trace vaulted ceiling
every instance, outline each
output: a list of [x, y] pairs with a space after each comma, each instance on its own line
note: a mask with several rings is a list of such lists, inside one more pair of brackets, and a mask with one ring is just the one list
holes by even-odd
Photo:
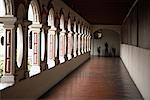
[[78, 13], [90, 23], [92, 24], [96, 24], [113, 25], [118, 25], [122, 24], [123, 21], [128, 12], [135, 0], [63, 0], [64, 2]]

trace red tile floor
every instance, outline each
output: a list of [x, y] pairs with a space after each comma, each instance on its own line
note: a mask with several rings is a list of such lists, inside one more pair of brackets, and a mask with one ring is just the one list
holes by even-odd
[[138, 90], [128, 74], [127, 69], [126, 71], [125, 67], [120, 59], [121, 58], [109, 57], [91, 57], [91, 59], [81, 66], [67, 77], [62, 81], [55, 86], [42, 96], [38, 99], [57, 100], [143, 100]]

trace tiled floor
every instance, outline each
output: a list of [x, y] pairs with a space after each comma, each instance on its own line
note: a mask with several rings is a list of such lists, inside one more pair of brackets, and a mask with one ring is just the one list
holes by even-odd
[[91, 59], [89, 61], [79, 68], [66, 78], [53, 88], [51, 89], [45, 94], [41, 97], [40, 98], [40, 99], [57, 100], [142, 100], [141, 96], [131, 79], [128, 74], [120, 58], [113, 58], [105, 57], [107, 58], [101, 57], [91, 57]]

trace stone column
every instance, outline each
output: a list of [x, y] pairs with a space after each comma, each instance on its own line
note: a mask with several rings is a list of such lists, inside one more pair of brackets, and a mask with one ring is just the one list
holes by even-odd
[[81, 55], [81, 51], [79, 50], [81, 50], [80, 43], [81, 36], [79, 32], [78, 37], [78, 55]]
[[57, 31], [56, 27], [51, 27], [48, 31], [48, 35], [47, 39], [48, 37], [47, 42], [47, 58], [48, 56], [47, 60], [48, 68], [51, 68], [55, 66], [56, 65], [55, 62], [55, 48], [56, 50], [55, 45], [56, 41], [55, 43], [56, 29]]
[[32, 57], [32, 65], [31, 69], [29, 73], [30, 76], [36, 75], [36, 74], [40, 73], [40, 33], [42, 25], [38, 22], [34, 22], [33, 24], [29, 26], [29, 32], [32, 32], [32, 40], [33, 38], [32, 44], [33, 48]]
[[87, 44], [86, 39], [87, 41], [86, 37], [87, 35], [85, 33], [84, 38], [84, 53], [86, 53], [86, 42]]
[[65, 61], [65, 56], [64, 58], [65, 54], [65, 35], [66, 31], [64, 29], [60, 31], [59, 38], [59, 59], [60, 63], [66, 62]]
[[72, 34], [74, 32], [70, 31], [69, 30], [68, 37], [68, 49], [67, 56], [69, 61], [72, 57], [72, 54], [71, 56], [73, 46], [71, 45], [73, 45]]
[[28, 26], [31, 25], [31, 22], [25, 20], [23, 23], [23, 39], [24, 37], [23, 41], [24, 45], [24, 49], [23, 56], [24, 54], [23, 58], [24, 56], [23, 60], [24, 64], [24, 69], [23, 67], [24, 71], [25, 78], [28, 78], [29, 77], [28, 68]]
[[15, 21], [16, 23], [16, 18], [11, 15], [8, 15], [4, 17], [0, 17], [0, 22], [4, 23], [3, 24], [4, 31], [3, 31], [5, 34], [4, 38], [5, 42], [4, 44], [5, 46], [5, 58], [4, 62], [5, 62], [3, 69], [3, 76], [1, 78], [1, 83], [7, 83], [14, 84], [14, 79], [15, 63], [15, 51], [16, 53], [15, 46], [15, 37], [14, 32], [15, 34], [14, 25]]
[[89, 35], [87, 35], [87, 52], [89, 52]]
[[77, 55], [77, 33], [75, 31], [74, 36], [74, 47], [73, 52], [75, 58]]
[[84, 34], [82, 34], [81, 39], [82, 40], [81, 45], [81, 53], [84, 54]]
[[89, 51], [91, 51], [91, 36], [89, 34]]

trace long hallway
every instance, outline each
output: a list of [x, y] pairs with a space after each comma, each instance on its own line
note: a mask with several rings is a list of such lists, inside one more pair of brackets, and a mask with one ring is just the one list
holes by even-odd
[[91, 59], [72, 73], [66, 78], [58, 84], [53, 88], [51, 89], [45, 94], [41, 97], [40, 98], [40, 99], [57, 100], [142, 100], [142, 98], [139, 92], [128, 74], [128, 73], [125, 68], [125, 67], [120, 59], [121, 58], [116, 58], [110, 57], [112, 58], [106, 57], [91, 57]]

